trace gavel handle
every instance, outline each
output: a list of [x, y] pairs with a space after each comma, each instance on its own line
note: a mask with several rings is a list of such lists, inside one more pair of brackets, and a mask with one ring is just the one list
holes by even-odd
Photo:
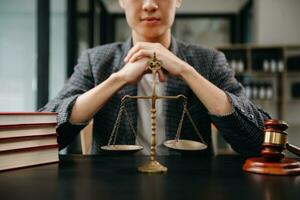
[[300, 148], [294, 145], [292, 145], [288, 143], [286, 143], [286, 146], [287, 150], [288, 150], [296, 155], [300, 156]]

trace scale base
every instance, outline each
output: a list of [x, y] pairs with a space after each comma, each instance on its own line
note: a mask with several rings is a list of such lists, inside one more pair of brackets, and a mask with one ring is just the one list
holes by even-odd
[[257, 157], [255, 158], [251, 158], [247, 159], [243, 166], [243, 170], [249, 172], [264, 174], [275, 175], [299, 175], [300, 173], [300, 162], [296, 160], [287, 158], [282, 159], [281, 161], [275, 162], [270, 162], [265, 159], [266, 158], [261, 157]]
[[167, 171], [167, 168], [159, 163], [160, 162], [153, 160], [155, 161], [150, 161], [146, 164], [143, 165], [138, 168], [139, 171], [145, 173], [163, 173]]

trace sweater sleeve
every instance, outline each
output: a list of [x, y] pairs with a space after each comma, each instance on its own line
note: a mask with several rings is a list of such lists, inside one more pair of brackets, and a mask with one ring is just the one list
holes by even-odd
[[234, 72], [229, 68], [225, 57], [223, 53], [217, 52], [212, 62], [210, 74], [210, 81], [226, 93], [231, 103], [233, 108], [232, 112], [227, 115], [223, 116], [218, 116], [211, 114], [210, 115], [213, 122], [225, 139], [232, 147], [237, 152], [247, 156], [251, 156], [258, 155], [263, 141], [263, 135], [264, 121], [270, 117], [267, 113], [260, 109], [255, 105], [247, 98], [245, 94], [244, 89], [240, 83], [236, 80], [234, 76]]
[[94, 79], [91, 70], [90, 60], [88, 51], [85, 51], [78, 60], [78, 64], [74, 67], [74, 72], [69, 79], [62, 89], [55, 98], [48, 102], [45, 106], [40, 109], [40, 111], [49, 111], [58, 113], [57, 118], [58, 125], [57, 123], [58, 142], [61, 149], [65, 147], [72, 142], [75, 137], [80, 131], [82, 129], [87, 125], [87, 123], [81, 124], [71, 124], [69, 121], [72, 109], [77, 97], [90, 89], [94, 86]]

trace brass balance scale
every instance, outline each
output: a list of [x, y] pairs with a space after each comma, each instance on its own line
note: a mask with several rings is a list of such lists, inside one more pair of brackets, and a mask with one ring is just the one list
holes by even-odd
[[[156, 76], [158, 72], [162, 67], [162, 62], [156, 58], [156, 54], [154, 53], [153, 57], [149, 60], [148, 65], [148, 69], [151, 70], [153, 78], [152, 91], [152, 96], [134, 96], [126, 95], [121, 99], [121, 103], [119, 111], [112, 131], [107, 145], [100, 148], [105, 151], [124, 152], [136, 152], [143, 149], [143, 147], [139, 145], [124, 145], [116, 144], [116, 140], [120, 124], [121, 118], [124, 113], [128, 123], [130, 127], [136, 138], [137, 134], [129, 118], [128, 112], [125, 107], [125, 103], [127, 99], [140, 99], [151, 100], [151, 107], [150, 111], [151, 115], [151, 137], [150, 158], [149, 162], [137, 168], [140, 172], [149, 173], [157, 173], [166, 172], [168, 168], [160, 164], [156, 159], [156, 100], [161, 99], [183, 99], [183, 109], [176, 134], [175, 139], [165, 141], [164, 144], [168, 148], [181, 151], [197, 151], [202, 150], [207, 148], [207, 145], [203, 139], [189, 112], [187, 108], [187, 99], [184, 95], [170, 96], [158, 96], [156, 92]], [[181, 130], [185, 114], [186, 114], [193, 127], [201, 142], [189, 140], [180, 139]]]

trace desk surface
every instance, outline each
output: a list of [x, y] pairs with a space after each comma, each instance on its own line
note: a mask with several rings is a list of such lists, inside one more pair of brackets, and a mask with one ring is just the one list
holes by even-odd
[[81, 156], [61, 156], [61, 160], [60, 164], [53, 164], [3, 172], [0, 173], [0, 200], [13, 199], [28, 199], [32, 200], [37, 199], [41, 200], [54, 199], [83, 199], [90, 200], [95, 199], [99, 200], [110, 199], [137, 199], [141, 200], [174, 199], [240, 199], [244, 200], [249, 199], [253, 200], [264, 199], [300, 199], [300, 176], [272, 176], [246, 173], [241, 170], [244, 160], [241, 156], [218, 156], [210, 159], [204, 158], [172, 156], [168, 157], [159, 157], [158, 160], [169, 168], [167, 174], [143, 174], [138, 172], [136, 168], [147, 161], [148, 157], [139, 157], [127, 156], [119, 157], [97, 156]]

